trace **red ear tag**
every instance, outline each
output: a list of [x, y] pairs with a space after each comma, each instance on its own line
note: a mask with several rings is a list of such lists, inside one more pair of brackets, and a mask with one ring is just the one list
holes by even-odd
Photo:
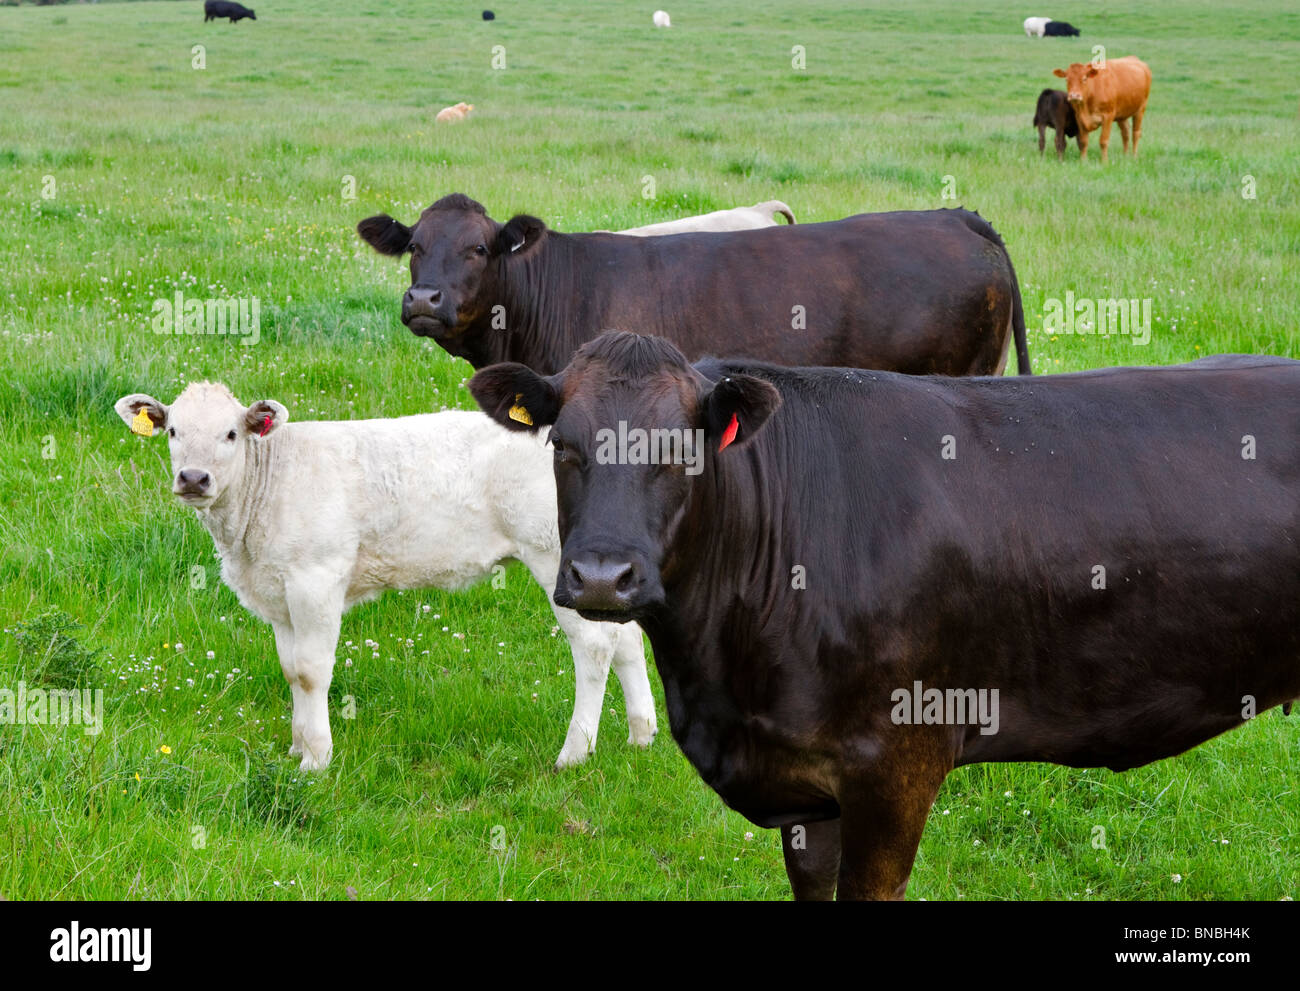
[[724, 430], [718, 450], [720, 452], [734, 441], [738, 430], [738, 422], [736, 414], [733, 412], [729, 425]]
[[272, 419], [271, 415], [266, 415], [264, 419], [264, 425], [258, 437], [265, 437], [272, 425]]

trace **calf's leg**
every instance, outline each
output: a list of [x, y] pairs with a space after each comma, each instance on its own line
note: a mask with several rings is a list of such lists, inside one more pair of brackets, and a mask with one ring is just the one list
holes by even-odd
[[308, 577], [288, 580], [286, 584], [286, 598], [293, 630], [292, 669], [293, 713], [293, 740], [302, 755], [300, 770], [307, 771], [328, 767], [332, 754], [332, 738], [329, 721], [328, 699], [343, 608], [344, 591], [331, 575], [317, 580]]
[[1130, 149], [1130, 143], [1129, 124], [1128, 120], [1122, 119], [1118, 119], [1116, 122], [1119, 128], [1121, 134], [1124, 153], [1128, 153]]
[[557, 770], [583, 762], [595, 748], [607, 680], [619, 630], [614, 624], [593, 623], [582, 619], [576, 612], [553, 605], [554, 613], [570, 644], [574, 661], [575, 687], [574, 708], [564, 744], [554, 766]]
[[623, 691], [629, 730], [628, 742], [641, 746], [648, 746], [654, 739], [657, 733], [657, 723], [653, 697], [648, 678], [642, 630], [636, 623], [628, 623], [620, 626], [613, 661], [613, 666]]
[[835, 819], [781, 827], [783, 855], [794, 898], [800, 901], [816, 900], [827, 901], [834, 899], [840, 867], [841, 851], [840, 820]]
[[1038, 145], [1041, 157], [1043, 155], [1045, 147], [1045, 136], [1046, 126], [1042, 124], [1037, 125], [1038, 135]]
[[1099, 142], [1101, 151], [1101, 161], [1105, 164], [1108, 160], [1108, 149], [1110, 138], [1110, 131], [1113, 120], [1112, 118], [1105, 118], [1101, 126]]
[[1145, 103], [1136, 113], [1132, 119], [1132, 153], [1136, 159], [1138, 152], [1138, 145], [1143, 120], [1145, 112]]

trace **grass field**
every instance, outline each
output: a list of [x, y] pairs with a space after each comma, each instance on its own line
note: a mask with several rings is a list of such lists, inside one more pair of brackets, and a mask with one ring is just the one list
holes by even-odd
[[[496, 3], [497, 22], [481, 23], [478, 5], [390, 0], [257, 0], [258, 22], [203, 24], [199, 0], [0, 9], [0, 589], [0, 687], [78, 682], [105, 691], [105, 730], [93, 737], [76, 727], [0, 726], [0, 894], [10, 898], [787, 898], [778, 837], [727, 811], [680, 755], [666, 729], [646, 752], [630, 748], [613, 678], [598, 753], [582, 768], [551, 774], [572, 705], [572, 661], [539, 590], [517, 566], [502, 590], [392, 594], [346, 615], [332, 701], [336, 761], [326, 773], [304, 777], [288, 756], [290, 701], [267, 626], [246, 614], [217, 578], [212, 542], [193, 513], [172, 501], [165, 446], [130, 436], [110, 409], [117, 396], [142, 390], [169, 402], [189, 380], [224, 380], [241, 399], [278, 398], [297, 420], [398, 415], [474, 404], [461, 385], [471, 369], [406, 331], [396, 317], [405, 268], [371, 253], [352, 232], [357, 219], [382, 211], [404, 219], [451, 190], [473, 195], [499, 220], [524, 210], [563, 230], [615, 228], [779, 197], [806, 223], [866, 211], [964, 205], [993, 220], [1019, 269], [1036, 370], [1046, 373], [1116, 364], [1168, 364], [1222, 351], [1300, 355], [1300, 138], [1297, 133], [1300, 14], [1264, 0], [1067, 4], [1053, 13], [1084, 28], [1081, 39], [1026, 39], [1023, 3], [696, 3], [674, 10], [671, 32], [650, 28], [651, 3]], [[932, 899], [1272, 899], [1300, 895], [1300, 719], [1276, 711], [1185, 756], [1119, 775], [1042, 765], [976, 766], [953, 773], [940, 795], [920, 849], [908, 897]], [[1091, 57], [1093, 44], [1146, 59], [1155, 76], [1139, 159], [1100, 164], [1095, 135], [1086, 163], [1040, 159], [1030, 117], [1053, 68]], [[182, 292], [260, 299], [261, 340], [156, 335], [150, 328], [152, 302]], [[1075, 296], [1152, 299], [1151, 341], [1042, 332], [1045, 300]], [[463, 99], [478, 108], [463, 126], [434, 126], [436, 110]], [[345, 695], [356, 697], [356, 719], [339, 718]]]

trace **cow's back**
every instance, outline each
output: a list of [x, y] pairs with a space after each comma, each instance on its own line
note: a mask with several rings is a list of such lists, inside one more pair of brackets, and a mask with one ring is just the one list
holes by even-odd
[[[1005, 249], [979, 229], [992, 229], [977, 215], [955, 209], [862, 214], [835, 221], [776, 226], [749, 231], [681, 234], [639, 240], [645, 251], [621, 264], [617, 256], [603, 260], [616, 283], [591, 321], [595, 330], [611, 327], [670, 338], [692, 359], [721, 351], [789, 366], [824, 365], [891, 369], [913, 374], [968, 374], [977, 362], [990, 371], [997, 365], [999, 336], [990, 328], [1007, 328], [1018, 291]], [[720, 328], [744, 328], [744, 334], [719, 338]], [[570, 235], [581, 238], [609, 238], [613, 235]]]
[[1099, 95], [1103, 110], [1111, 109], [1117, 119], [1124, 119], [1132, 116], [1144, 108], [1149, 97], [1152, 75], [1146, 63], [1134, 55], [1108, 60], [1106, 67], [1106, 81]]

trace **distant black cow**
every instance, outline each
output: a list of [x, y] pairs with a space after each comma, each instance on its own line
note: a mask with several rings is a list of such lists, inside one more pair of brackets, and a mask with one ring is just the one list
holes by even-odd
[[1063, 159], [1068, 137], [1078, 138], [1078, 127], [1076, 118], [1065, 91], [1047, 88], [1041, 91], [1032, 124], [1038, 129], [1038, 141], [1041, 156], [1045, 150], [1045, 130], [1050, 127], [1055, 130], [1055, 144], [1058, 160]]
[[205, 0], [204, 10], [205, 14], [205, 22], [227, 16], [232, 24], [243, 18], [257, 20], [254, 11], [230, 0]]
[[1166, 368], [1115, 368], [1026, 379], [916, 377], [844, 368], [791, 368], [711, 358], [692, 366], [668, 340], [606, 333], [583, 347], [564, 371], [546, 379], [515, 363], [476, 373], [469, 387], [484, 410], [511, 430], [551, 428], [562, 553], [554, 600], [590, 620], [638, 622], [652, 641], [673, 736], [703, 778], [727, 804], [761, 826], [783, 829], [788, 876], [797, 897], [898, 898], [903, 895], [931, 804], [951, 769], [976, 762], [1040, 761], [1121, 771], [1181, 753], [1300, 694], [1300, 360], [1229, 355]]
[[1044, 29], [1044, 36], [1060, 37], [1067, 36], [1080, 36], [1080, 30], [1066, 22], [1054, 21], [1048, 21]]
[[359, 222], [358, 234], [378, 252], [398, 256], [410, 252], [411, 285], [402, 299], [401, 319], [416, 335], [431, 337], [444, 349], [479, 368], [498, 361], [517, 361], [548, 375], [562, 369], [579, 346], [611, 327], [670, 337], [695, 358], [722, 350], [784, 364], [827, 364], [953, 375], [1001, 373], [1013, 342], [1021, 375], [1030, 371], [1020, 294], [1014, 269], [1002, 240], [986, 220], [962, 209], [863, 214], [836, 221], [737, 231], [637, 237], [608, 233], [559, 233], [535, 217], [519, 214], [504, 224], [492, 220], [478, 202], [454, 193], [428, 207], [413, 228], [382, 214]]
[[482, 19], [485, 21], [491, 21], [495, 19], [495, 15], [493, 11], [489, 10], [484, 10], [482, 13]]

